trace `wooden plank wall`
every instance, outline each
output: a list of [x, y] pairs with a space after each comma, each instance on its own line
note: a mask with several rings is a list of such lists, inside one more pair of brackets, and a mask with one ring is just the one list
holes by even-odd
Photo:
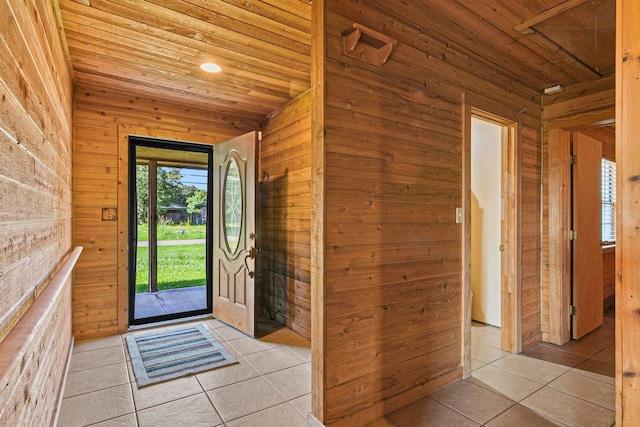
[[[615, 99], [614, 78], [605, 78], [600, 81], [576, 85], [568, 88], [558, 94], [543, 97], [543, 133], [542, 152], [543, 170], [542, 229], [541, 295], [542, 313], [542, 340], [547, 342], [551, 340], [550, 309], [549, 293], [551, 286], [550, 281], [549, 258], [549, 238], [551, 230], [557, 230], [558, 224], [551, 224], [549, 220], [549, 138], [548, 131], [554, 129], [579, 129], [583, 132], [595, 133], [608, 142], [603, 146], [603, 153], [615, 156], [615, 151], [612, 152], [610, 145], [610, 131], [593, 129], [587, 130], [586, 128], [610, 124], [613, 120], [615, 113]], [[555, 325], [556, 330], [561, 326]], [[608, 132], [609, 136], [605, 137]]]
[[268, 180], [260, 184], [260, 216], [261, 220], [260, 255], [259, 300], [263, 306], [263, 313], [272, 316], [309, 340], [311, 331], [310, 226], [311, 210], [311, 91], [307, 92], [271, 115], [262, 125], [263, 137], [260, 148], [260, 173], [263, 179], [268, 175]]
[[[45, 292], [61, 261], [71, 248], [71, 154], [72, 84], [64, 50], [59, 37], [55, 14], [51, 2], [0, 0], [0, 247], [0, 358], [1, 362], [0, 415], [3, 425], [49, 425], [54, 417], [71, 342], [70, 323], [71, 308], [70, 283], [63, 284], [57, 297], [48, 301]], [[27, 321], [27, 310], [35, 304], [46, 307]], [[16, 341], [16, 334], [18, 343], [27, 345], [28, 350], [9, 344]]]
[[541, 164], [542, 160], [542, 153], [540, 147], [540, 132], [531, 128], [523, 127], [522, 135], [521, 165], [522, 169], [521, 194], [521, 255], [522, 259], [521, 272], [521, 301], [522, 349], [524, 350], [540, 342], [542, 336], [541, 331], [541, 315], [542, 311], [540, 286], [542, 245], [541, 232], [541, 212], [542, 202], [541, 198], [542, 178]]
[[[260, 123], [247, 121], [182, 104], [115, 92], [100, 84], [76, 85], [74, 120], [74, 152], [73, 237], [74, 245], [84, 246], [85, 250], [77, 265], [74, 278], [73, 329], [77, 339], [109, 335], [126, 330], [127, 324], [118, 324], [118, 289], [126, 289], [126, 274], [118, 281], [118, 223], [101, 221], [101, 207], [117, 207], [119, 168], [126, 168], [126, 160], [118, 161], [118, 125], [124, 125], [146, 129], [148, 136], [214, 144], [258, 128]], [[119, 212], [119, 217], [125, 216], [126, 212]]]
[[[317, 393], [324, 396], [323, 406], [316, 402], [314, 415], [327, 425], [360, 425], [421, 397], [462, 376], [462, 239], [461, 226], [455, 222], [455, 207], [461, 206], [462, 166], [462, 93], [467, 93], [472, 106], [522, 123], [524, 199], [532, 198], [522, 219], [525, 231], [522, 276], [526, 283], [523, 321], [538, 325], [540, 308], [534, 290], [539, 290], [538, 274], [540, 242], [535, 233], [539, 230], [540, 167], [540, 138], [541, 110], [536, 93], [496, 73], [490, 80], [482, 67], [459, 61], [453, 48], [410, 25], [395, 8], [405, 7], [397, 3], [346, 1], [314, 2], [314, 17], [319, 9], [326, 15], [326, 57], [313, 59], [326, 72], [324, 146], [313, 150], [324, 157], [324, 185], [323, 228], [323, 258], [313, 264], [325, 267], [325, 312], [314, 318], [323, 329], [324, 358], [320, 374], [314, 376], [316, 388], [323, 381]], [[356, 22], [398, 40], [387, 63], [381, 68], [342, 55], [341, 34]], [[528, 338], [536, 334], [537, 326], [524, 326]]]
[[640, 122], [637, 115], [640, 110], [640, 40], [640, 28], [637, 24], [640, 19], [640, 3], [634, 0], [617, 0], [616, 4], [617, 16], [616, 87], [616, 122], [617, 192], [616, 293], [617, 297], [616, 316], [616, 427], [640, 427], [640, 304], [637, 299], [640, 292], [640, 265], [638, 258], [640, 251], [640, 238], [638, 226], [640, 222], [640, 187], [640, 152], [638, 148], [640, 137]]

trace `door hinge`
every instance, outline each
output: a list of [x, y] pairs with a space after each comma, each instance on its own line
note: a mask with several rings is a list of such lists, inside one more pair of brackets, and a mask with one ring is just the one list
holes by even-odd
[[258, 131], [258, 140], [261, 142], [263, 138], [263, 133], [262, 131]]
[[574, 165], [577, 164], [577, 155], [570, 155], [570, 165]]
[[574, 315], [576, 315], [577, 311], [576, 307], [574, 305], [570, 305], [569, 310], [569, 314], [573, 316]]
[[573, 241], [577, 240], [577, 232], [573, 230], [570, 230], [569, 233], [569, 237], [571, 241]]

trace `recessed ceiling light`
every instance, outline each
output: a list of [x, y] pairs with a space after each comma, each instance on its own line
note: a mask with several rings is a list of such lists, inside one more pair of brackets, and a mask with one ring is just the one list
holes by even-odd
[[221, 67], [214, 63], [207, 62], [200, 65], [200, 68], [205, 71], [211, 73], [216, 73], [221, 71]]

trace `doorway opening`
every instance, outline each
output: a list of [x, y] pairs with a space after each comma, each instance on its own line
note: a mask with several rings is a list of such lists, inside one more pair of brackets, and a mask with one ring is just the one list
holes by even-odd
[[501, 324], [501, 275], [502, 225], [502, 201], [503, 193], [501, 176], [503, 155], [502, 126], [476, 117], [472, 117], [471, 133], [471, 256], [472, 321], [500, 328]]
[[[604, 322], [603, 313], [608, 308], [612, 308], [615, 300], [615, 241], [604, 235], [602, 218], [606, 218], [602, 188], [604, 173], [602, 167], [603, 158], [615, 162], [615, 127], [612, 123], [607, 125], [595, 124], [589, 127], [553, 128], [548, 130], [549, 162], [548, 206], [549, 212], [549, 322], [548, 341], [559, 346], [580, 337], [599, 327]], [[615, 222], [610, 222], [608, 226], [614, 226]]]
[[138, 325], [210, 313], [212, 309], [211, 255], [210, 250], [211, 198], [207, 196], [212, 193], [211, 170], [213, 153], [212, 146], [131, 136], [129, 143], [129, 222], [129, 325]]
[[520, 148], [517, 123], [489, 113], [466, 106], [465, 117], [463, 200], [463, 266], [464, 307], [463, 338], [464, 376], [470, 376], [472, 368], [472, 332], [477, 336], [478, 326], [491, 325], [494, 349], [515, 353], [520, 352], [522, 346], [520, 308], [521, 301], [520, 292], [520, 181], [519, 152]]

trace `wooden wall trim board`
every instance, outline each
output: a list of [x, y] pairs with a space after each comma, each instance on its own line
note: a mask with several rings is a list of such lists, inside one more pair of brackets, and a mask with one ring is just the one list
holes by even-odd
[[123, 124], [117, 126], [118, 177], [117, 204], [118, 209], [117, 232], [117, 333], [122, 333], [126, 332], [128, 328], [129, 310], [129, 243], [129, 202], [128, 198], [129, 192], [129, 134], [148, 135], [149, 130], [144, 128], [132, 128]]
[[568, 236], [571, 222], [570, 194], [570, 183], [567, 181], [570, 177], [569, 157], [570, 153], [570, 132], [560, 129], [549, 130], [549, 158], [548, 162], [549, 184], [549, 276], [549, 311], [550, 319], [549, 342], [560, 345], [568, 342], [570, 338], [569, 307], [571, 301], [569, 284], [571, 279], [570, 258], [570, 244]]
[[637, 259], [640, 252], [640, 238], [638, 226], [640, 222], [640, 210], [637, 206], [640, 202], [640, 151], [637, 144], [640, 139], [640, 121], [638, 115], [640, 104], [640, 28], [637, 24], [640, 19], [640, 2], [633, 0], [617, 0], [616, 98], [616, 152], [618, 185], [617, 192], [616, 291], [617, 302], [616, 307], [616, 425], [625, 427], [640, 426], [640, 305], [638, 298], [640, 291], [640, 264]]
[[312, 413], [319, 423], [326, 423], [326, 390], [328, 386], [325, 367], [326, 347], [326, 270], [325, 266], [326, 230], [326, 145], [325, 141], [326, 117], [326, 93], [327, 55], [326, 38], [327, 0], [316, 0], [312, 2], [311, 55], [311, 98], [313, 105], [311, 116], [311, 201], [312, 205], [311, 220], [311, 308], [312, 324], [311, 335], [312, 357]]
[[563, 12], [581, 4], [587, 0], [568, 0], [559, 5], [545, 11], [526, 20], [520, 24], [516, 25], [514, 28], [518, 31], [525, 33], [533, 32], [529, 28], [534, 26], [544, 21], [560, 14]]
[[469, 300], [463, 304], [463, 340], [466, 346], [463, 350], [463, 356], [466, 376], [470, 375], [471, 369], [470, 359], [471, 323], [471, 286], [470, 271], [471, 249], [470, 215], [471, 207], [471, 163], [470, 159], [471, 143], [471, 118], [474, 117], [494, 123], [502, 127], [502, 167], [504, 171], [502, 194], [508, 197], [503, 201], [502, 242], [505, 249], [502, 253], [501, 318], [501, 349], [513, 353], [519, 353], [522, 349], [521, 280], [521, 182], [521, 152], [522, 140], [519, 124], [494, 114], [475, 107], [467, 101], [466, 94], [463, 94], [463, 141], [464, 145], [463, 152], [463, 216], [463, 294]]
[[471, 336], [472, 308], [471, 271], [471, 172], [471, 138], [472, 132], [471, 125], [473, 108], [468, 104], [466, 91], [462, 93], [463, 114], [462, 121], [463, 133], [462, 168], [463, 168], [462, 181], [463, 194], [462, 199], [463, 218], [462, 223], [462, 237], [463, 241], [462, 252], [462, 268], [461, 270], [463, 287], [462, 296], [462, 304], [461, 308], [462, 312], [462, 353], [463, 377], [467, 378], [471, 376], [472, 369]]

